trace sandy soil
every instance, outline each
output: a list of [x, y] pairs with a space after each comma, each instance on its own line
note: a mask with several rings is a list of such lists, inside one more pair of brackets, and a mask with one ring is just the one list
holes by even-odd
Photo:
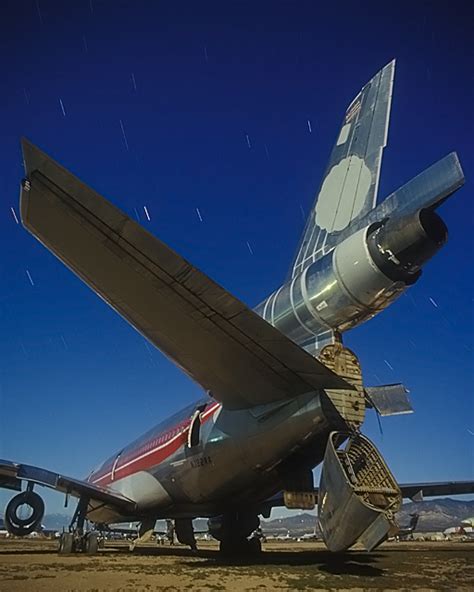
[[150, 546], [139, 548], [132, 555], [124, 545], [109, 543], [95, 558], [83, 555], [57, 556], [55, 542], [36, 540], [0, 540], [0, 592], [13, 592], [119, 591], [148, 592], [158, 590], [176, 591], [187, 590], [199, 591], [212, 590], [246, 591], [345, 590], [353, 592], [367, 590], [474, 590], [474, 543], [410, 543], [387, 543], [370, 555], [360, 550], [337, 555], [327, 552], [320, 542], [293, 543], [281, 542], [266, 543], [261, 557], [229, 561], [221, 558], [214, 543], [200, 543], [200, 551], [195, 555], [183, 547], [168, 547]]

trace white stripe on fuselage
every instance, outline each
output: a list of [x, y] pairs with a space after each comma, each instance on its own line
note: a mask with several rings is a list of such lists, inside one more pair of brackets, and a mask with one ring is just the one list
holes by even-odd
[[[116, 472], [123, 469], [140, 460], [168, 446], [177, 439], [184, 433], [189, 430], [189, 424], [181, 431], [165, 443], [155, 447], [144, 453], [132, 459], [126, 463], [110, 471], [92, 482], [94, 485], [105, 479], [111, 476], [113, 472]], [[218, 404], [217, 402], [202, 414], [202, 419], [204, 419], [214, 412], [218, 413], [222, 407], [219, 402]], [[217, 417], [217, 414], [214, 418], [214, 422]], [[220, 409], [216, 410], [218, 406]]]

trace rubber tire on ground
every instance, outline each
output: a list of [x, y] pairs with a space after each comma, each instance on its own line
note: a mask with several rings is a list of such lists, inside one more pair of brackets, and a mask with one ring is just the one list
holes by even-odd
[[98, 533], [96, 532], [90, 532], [85, 535], [85, 545], [84, 549], [87, 555], [94, 555], [98, 553], [99, 544]]
[[60, 536], [59, 543], [58, 554], [70, 554], [74, 552], [74, 534], [70, 533], [63, 532]]
[[[45, 508], [43, 499], [35, 492], [27, 490], [13, 497], [8, 504], [5, 511], [5, 519], [7, 528], [10, 533], [19, 536], [26, 536], [35, 530], [41, 523], [44, 513]], [[29, 505], [33, 511], [31, 516], [26, 519], [22, 519], [16, 516], [17, 509], [24, 504]]]

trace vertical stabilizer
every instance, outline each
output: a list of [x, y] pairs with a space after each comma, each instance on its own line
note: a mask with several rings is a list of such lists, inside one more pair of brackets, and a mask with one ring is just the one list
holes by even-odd
[[328, 252], [337, 244], [340, 233], [355, 221], [363, 217], [375, 206], [380, 172], [382, 150], [386, 146], [395, 64], [394, 59], [375, 75], [361, 90], [348, 106], [321, 185], [310, 214], [290, 272], [290, 277], [295, 277], [313, 262]]

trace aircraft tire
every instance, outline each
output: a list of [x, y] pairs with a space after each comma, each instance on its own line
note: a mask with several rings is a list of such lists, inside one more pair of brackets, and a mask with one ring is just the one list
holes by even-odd
[[85, 550], [86, 554], [90, 555], [94, 555], [98, 553], [99, 546], [98, 533], [96, 532], [90, 532], [85, 535]]
[[[5, 511], [5, 518], [7, 529], [10, 533], [16, 536], [26, 536], [35, 530], [41, 523], [44, 513], [45, 508], [43, 500], [37, 493], [27, 490], [13, 497], [8, 504]], [[23, 505], [27, 505], [31, 507], [32, 511], [31, 515], [25, 519], [20, 518], [17, 514], [18, 509]]]
[[69, 554], [73, 553], [74, 549], [74, 535], [71, 533], [63, 532], [60, 536], [59, 543], [58, 554]]

